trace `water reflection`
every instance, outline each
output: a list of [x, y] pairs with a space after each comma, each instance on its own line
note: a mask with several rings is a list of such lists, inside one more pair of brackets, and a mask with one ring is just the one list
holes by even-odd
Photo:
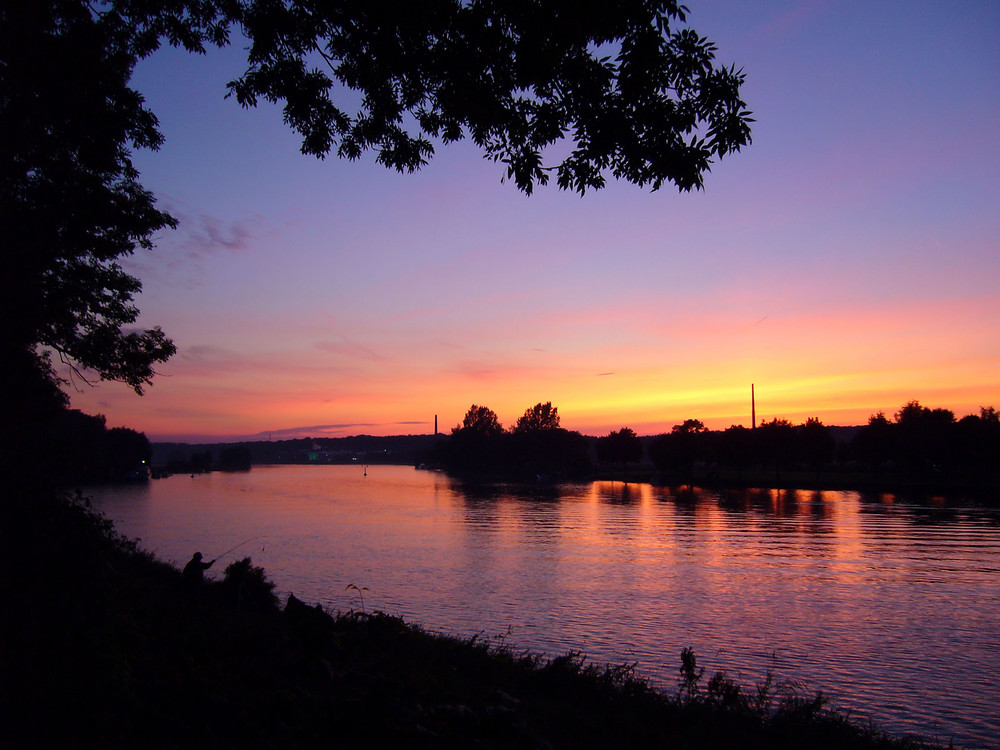
[[601, 502], [620, 505], [627, 505], [639, 502], [650, 496], [652, 487], [647, 484], [607, 481], [597, 481], [590, 484], [590, 495]]
[[551, 486], [469, 485], [439, 474], [384, 466], [363, 477], [352, 467], [258, 467], [248, 474], [172, 478], [130, 488], [101, 490], [94, 497], [126, 534], [144, 538], [147, 547], [174, 562], [188, 560], [193, 550], [224, 550], [246, 537], [266, 538], [253, 560], [267, 569], [281, 590], [341, 611], [357, 606], [347, 585], [364, 586], [366, 603], [438, 630], [466, 635], [507, 633], [516, 645], [552, 654], [580, 648], [596, 661], [634, 661], [660, 685], [673, 686], [680, 649], [692, 645], [708, 670], [724, 669], [752, 684], [770, 667], [778, 675], [830, 693], [839, 705], [871, 715], [891, 728], [957, 738], [962, 745], [1000, 745], [1000, 726], [990, 697], [1000, 693], [1000, 540], [998, 511], [934, 500], [917, 503], [890, 495], [764, 489], [712, 492], [701, 489], [615, 482]]

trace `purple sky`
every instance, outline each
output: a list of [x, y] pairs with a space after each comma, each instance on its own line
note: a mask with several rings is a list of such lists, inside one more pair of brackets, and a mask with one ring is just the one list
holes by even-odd
[[183, 225], [127, 264], [144, 281], [142, 324], [163, 326], [180, 350], [143, 399], [112, 383], [72, 394], [74, 406], [146, 432], [153, 439], [209, 439], [274, 434], [416, 433], [454, 426], [473, 402], [492, 407], [506, 426], [536, 401], [553, 401], [567, 427], [598, 435], [628, 424], [641, 434], [655, 433], [692, 416], [714, 427], [749, 423], [749, 383], [757, 383], [758, 418], [819, 416], [825, 423], [860, 423], [876, 410], [892, 412], [910, 398], [965, 414], [1000, 400], [1000, 4], [985, 2], [691, 2], [690, 24], [719, 45], [718, 60], [745, 68], [745, 97], [756, 118], [752, 147], [715, 165], [702, 193], [648, 192], [620, 182], [584, 198], [545, 187], [528, 198], [501, 181], [502, 167], [482, 159], [471, 143], [443, 147], [421, 173], [400, 176], [364, 158], [354, 163], [305, 157], [275, 107], [246, 111], [225, 96], [225, 84], [241, 72], [239, 47], [197, 56], [165, 49], [142, 64], [134, 82], [159, 118], [167, 142], [159, 152], [136, 154], [143, 181]]

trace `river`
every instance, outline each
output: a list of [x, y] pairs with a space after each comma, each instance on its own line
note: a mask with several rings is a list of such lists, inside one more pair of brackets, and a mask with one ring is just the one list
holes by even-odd
[[890, 495], [776, 490], [678, 492], [648, 485], [598, 482], [541, 488], [464, 485], [442, 474], [402, 466], [343, 466], [262, 466], [247, 472], [176, 476], [135, 485], [89, 488], [85, 492], [122, 532], [165, 560], [182, 566], [196, 549], [210, 559], [233, 547], [209, 573], [220, 578], [227, 563], [246, 556], [265, 568], [283, 598], [288, 592], [334, 611], [381, 610], [438, 632], [482, 637], [553, 656], [575, 649], [596, 663], [636, 663], [638, 671], [664, 690], [675, 690], [681, 648], [693, 647], [707, 676], [721, 669], [750, 689], [770, 670], [776, 680], [809, 695], [820, 689], [837, 706], [895, 733], [911, 733], [968, 748], [1000, 747], [1000, 510], [943, 498], [912, 501]]

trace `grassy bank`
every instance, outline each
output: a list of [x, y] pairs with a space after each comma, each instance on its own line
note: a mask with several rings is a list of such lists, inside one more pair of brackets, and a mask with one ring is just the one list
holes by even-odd
[[109, 522], [82, 505], [45, 492], [27, 491], [4, 498], [4, 703], [7, 707], [4, 747], [295, 748], [303, 747], [550, 748], [645, 747], [698, 748], [900, 748], [925, 746], [911, 740], [895, 739], [829, 711], [817, 697], [796, 698], [770, 686], [747, 690], [722, 677], [703, 676], [687, 653], [675, 694], [657, 693], [627, 666], [598, 669], [574, 654], [548, 661], [498, 645], [431, 634], [389, 615], [354, 612], [334, 615], [292, 599], [279, 608], [261, 571], [247, 564], [231, 566], [224, 580], [199, 587], [186, 586], [180, 573], [116, 535]]

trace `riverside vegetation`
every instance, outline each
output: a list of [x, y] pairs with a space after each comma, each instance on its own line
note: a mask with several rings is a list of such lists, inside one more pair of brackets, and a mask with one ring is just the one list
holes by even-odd
[[433, 634], [381, 612], [330, 613], [290, 596], [282, 608], [264, 571], [245, 558], [226, 567], [221, 581], [186, 587], [180, 572], [122, 536], [83, 500], [51, 491], [22, 488], [9, 493], [4, 504], [4, 690], [6, 747], [291, 748], [303, 747], [552, 748], [643, 747], [702, 748], [914, 748], [935, 746], [917, 739], [897, 738], [825, 706], [823, 698], [769, 683], [745, 689], [721, 673], [707, 678], [690, 649], [682, 653], [676, 689], [660, 693], [628, 665], [597, 667], [575, 652], [551, 660], [515, 650], [500, 637], [467, 639]]
[[958, 419], [951, 410], [925, 407], [915, 400], [903, 405], [890, 421], [881, 411], [859, 426], [828, 426], [814, 418], [796, 426], [784, 418], [763, 422], [755, 429], [734, 425], [724, 430], [708, 430], [699, 419], [687, 419], [663, 434], [641, 437], [627, 426], [597, 438], [561, 428], [558, 409], [548, 402], [534, 405], [507, 430], [488, 407], [472, 405], [461, 424], [448, 434], [330, 437], [193, 445], [177, 443], [150, 444], [143, 434], [124, 428], [106, 429], [104, 418], [58, 409], [50, 420], [36, 420], [33, 433], [22, 436], [21, 447], [46, 458], [46, 473], [66, 484], [121, 480], [140, 467], [151, 467], [155, 475], [223, 470], [245, 470], [256, 464], [319, 463], [408, 464], [442, 468], [457, 478], [524, 482], [601, 479], [646, 482], [675, 486], [804, 488], [889, 491], [914, 493], [959, 492], [991, 504], [1000, 485], [1000, 414], [993, 406]]
[[547, 402], [531, 407], [507, 430], [490, 408], [472, 404], [461, 424], [436, 445], [435, 463], [456, 476], [525, 480], [540, 478], [601, 478], [669, 484], [710, 486], [869, 489], [874, 488], [919, 491], [949, 490], [994, 493], [1000, 484], [1000, 413], [993, 407], [980, 407], [980, 413], [957, 418], [951, 410], [925, 407], [915, 400], [905, 403], [890, 421], [882, 411], [872, 415], [865, 426], [831, 428], [814, 417], [799, 425], [777, 417], [752, 429], [736, 424], [724, 430], [710, 430], [698, 419], [687, 419], [666, 433], [642, 439], [627, 426], [595, 439], [561, 428], [558, 409]]

